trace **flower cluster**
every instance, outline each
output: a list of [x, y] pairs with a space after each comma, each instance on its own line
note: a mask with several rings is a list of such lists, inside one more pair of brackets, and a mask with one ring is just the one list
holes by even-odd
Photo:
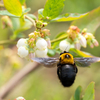
[[[48, 35], [50, 35], [49, 30], [45, 29], [42, 30], [39, 28], [43, 27], [44, 24], [41, 24], [40, 22], [36, 25], [38, 26], [37, 30], [29, 34], [29, 38], [26, 39], [22, 38], [18, 40], [17, 45], [18, 51], [18, 55], [23, 58], [29, 56], [30, 60], [31, 59], [36, 56], [39, 57], [47, 57], [47, 53], [49, 54], [48, 48], [49, 49], [51, 49], [51, 43], [49, 38]], [[70, 26], [66, 33], [67, 35], [66, 39], [62, 40], [59, 44], [59, 47], [61, 51], [69, 51], [70, 48], [75, 48], [79, 50], [82, 48], [80, 47], [82, 47], [86, 48], [88, 43], [92, 49], [94, 46], [98, 46], [99, 44], [97, 40], [95, 38], [92, 33], [88, 33], [86, 29], [83, 29], [81, 33], [80, 30], [77, 26]]]
[[90, 45], [91, 48], [95, 47], [93, 46], [98, 46], [99, 44], [97, 40], [95, 38], [92, 33], [90, 33], [86, 32], [86, 29], [83, 29], [83, 31], [81, 33], [78, 27], [76, 26], [70, 26], [66, 33], [68, 34], [68, 35], [67, 39], [61, 41], [59, 45], [60, 50], [62, 51], [67, 50], [65, 51], [69, 51], [70, 48], [75, 48], [79, 50], [80, 50], [81, 46], [85, 48], [87, 47], [87, 44]]
[[52, 47], [51, 46], [50, 39], [46, 36], [50, 34], [49, 31], [50, 30], [45, 29], [43, 30], [40, 31], [42, 32], [34, 31], [34, 32], [29, 34], [29, 38], [25, 39], [22, 38], [18, 40], [17, 45], [18, 51], [18, 55], [23, 58], [28, 56], [29, 54], [30, 59], [33, 57], [37, 56], [38, 57], [46, 57], [47, 56], [48, 48]]

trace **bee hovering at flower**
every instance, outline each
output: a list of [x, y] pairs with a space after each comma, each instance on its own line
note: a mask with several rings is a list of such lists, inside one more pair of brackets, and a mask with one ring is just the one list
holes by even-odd
[[60, 57], [58, 58], [32, 58], [32, 60], [37, 62], [49, 68], [57, 65], [57, 74], [59, 79], [64, 87], [70, 87], [74, 82], [76, 75], [78, 71], [77, 66], [80, 66], [85, 67], [90, 65], [91, 63], [98, 62], [100, 61], [100, 58], [98, 57], [85, 57], [73, 58], [73, 57], [69, 52], [63, 51], [65, 52], [60, 53]]

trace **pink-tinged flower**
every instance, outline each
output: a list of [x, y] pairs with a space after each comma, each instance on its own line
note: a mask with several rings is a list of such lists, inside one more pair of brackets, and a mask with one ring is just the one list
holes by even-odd
[[93, 48], [94, 48], [94, 47], [93, 43], [90, 43], [90, 47]]
[[47, 44], [47, 47], [50, 48], [51, 48], [51, 44], [50, 39], [48, 39], [46, 40]]
[[3, 28], [9, 27], [12, 28], [12, 24], [11, 19], [7, 16], [2, 16], [1, 20], [3, 24]]
[[97, 40], [95, 39], [93, 39], [93, 43], [95, 46], [99, 46], [99, 44]]

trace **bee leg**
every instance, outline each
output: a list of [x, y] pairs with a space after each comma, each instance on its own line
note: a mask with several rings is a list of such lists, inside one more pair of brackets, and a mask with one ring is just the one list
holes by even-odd
[[60, 61], [57, 65], [57, 67], [60, 67], [61, 66]]
[[74, 65], [76, 73], [78, 73], [78, 69], [75, 63], [74, 64]]
[[78, 72], [78, 68], [76, 66], [76, 74]]
[[59, 67], [57, 69], [57, 73], [59, 80], [61, 77]]

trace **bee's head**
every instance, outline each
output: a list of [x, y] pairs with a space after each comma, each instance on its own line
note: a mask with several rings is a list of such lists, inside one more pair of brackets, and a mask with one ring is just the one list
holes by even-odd
[[64, 51], [65, 52], [60, 53], [60, 55], [59, 59], [61, 64], [74, 64], [74, 60], [72, 55], [68, 52]]

